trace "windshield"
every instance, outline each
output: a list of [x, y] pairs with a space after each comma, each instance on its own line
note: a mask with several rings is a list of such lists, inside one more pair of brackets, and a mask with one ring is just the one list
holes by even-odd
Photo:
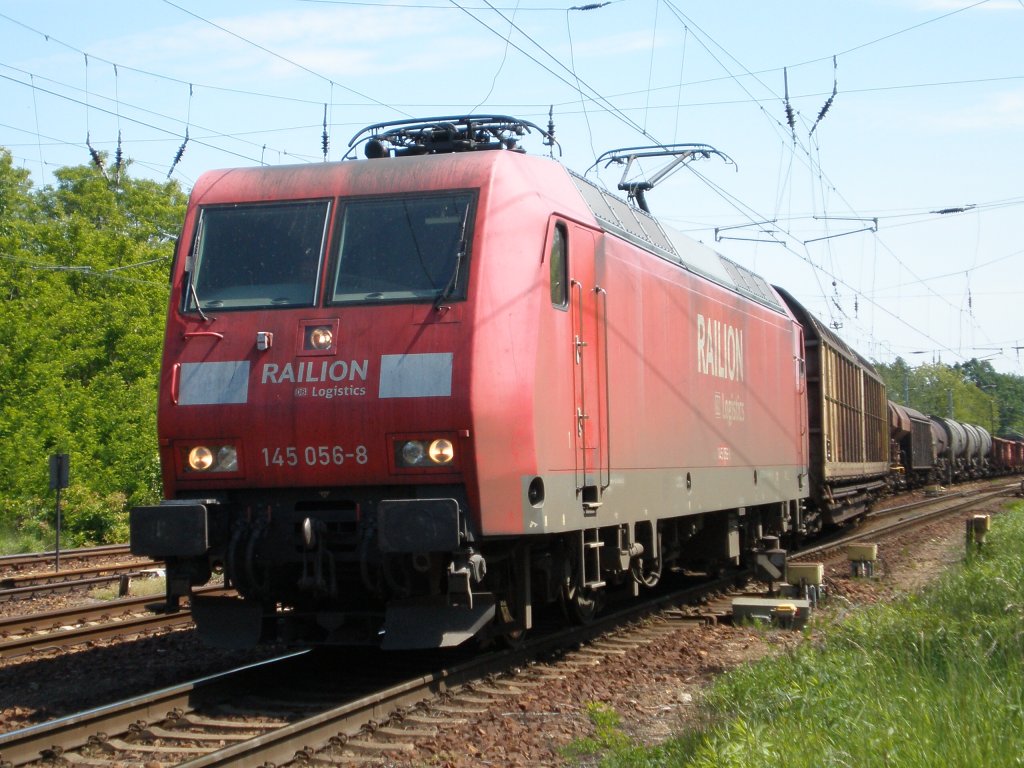
[[348, 202], [343, 211], [331, 301], [337, 303], [372, 301], [435, 301], [464, 297], [468, 262], [468, 248], [472, 195], [466, 192], [399, 198], [394, 197]]
[[193, 271], [185, 304], [187, 310], [199, 310], [296, 306], [313, 306], [317, 296], [317, 284], [329, 211], [329, 201], [320, 200], [296, 203], [258, 204], [206, 209], [202, 211], [193, 259]]

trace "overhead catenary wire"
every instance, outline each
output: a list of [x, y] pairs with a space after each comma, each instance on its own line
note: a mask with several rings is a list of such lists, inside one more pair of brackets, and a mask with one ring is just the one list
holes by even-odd
[[[584, 97], [601, 105], [611, 114], [617, 117], [629, 127], [650, 138], [639, 124], [627, 116], [596, 89], [578, 76], [573, 67], [568, 67], [536, 41], [512, 20], [508, 18], [488, 0], [484, 0], [485, 4], [562, 70], [572, 77], [572, 82], [557, 72], [509, 38], [509, 44], [525, 56], [564, 84], [577, 91]], [[457, 8], [461, 10], [498, 37], [503, 37], [500, 33], [465, 7], [456, 0], [448, 0]], [[581, 6], [579, 10], [592, 10], [608, 4], [596, 4], [592, 6]]]
[[121, 271], [145, 266], [169, 260], [170, 256], [158, 257], [134, 264], [106, 269], [97, 268], [90, 265], [70, 265], [39, 262], [21, 257], [0, 253], [0, 260], [11, 262], [27, 269], [44, 272], [64, 273], [94, 278], [115, 280], [135, 284], [156, 287], [166, 287], [166, 280], [144, 280], [120, 274]]
[[231, 30], [179, 5], [171, 0], [162, 0], [165, 4], [172, 7], [193, 18], [211, 26], [238, 40], [256, 48], [273, 57], [318, 78], [347, 91], [371, 103], [396, 112], [406, 117], [411, 116], [392, 106], [364, 93], [343, 84], [336, 82], [330, 78], [263, 45]]
[[[323, 79], [330, 83], [332, 88], [337, 85], [372, 103], [391, 108], [386, 104], [370, 98], [353, 89], [349, 88], [313, 71], [254, 42], [232, 32], [174, 4], [165, 0], [168, 4], [194, 17], [198, 20], [208, 23], [226, 33], [232, 35], [240, 40]], [[0, 13], [0, 18], [18, 26], [45, 39], [46, 43], [53, 43], [83, 55], [88, 70], [90, 54], [56, 37], [17, 20], [6, 14]], [[170, 77], [139, 68], [129, 67], [92, 54], [92, 58], [111, 66], [115, 74], [115, 89], [118, 83], [119, 70], [132, 71], [146, 76], [188, 85], [191, 94], [194, 87], [193, 83]], [[300, 100], [293, 97], [259, 93], [242, 89], [229, 89], [209, 86], [214, 89], [235, 93], [258, 96], [262, 98], [279, 98], [299, 102], [315, 103], [308, 100]], [[116, 153], [123, 151], [120, 134], [121, 104], [120, 96], [115, 96], [114, 101], [115, 107], [114, 111], [104, 110], [114, 116], [118, 124], [118, 141]], [[99, 160], [99, 155], [91, 144], [88, 127], [87, 128], [87, 145], [94, 163], [99, 168], [102, 164]], [[254, 158], [222, 148], [207, 144], [210, 148], [217, 149], [247, 160], [253, 160]], [[74, 102], [75, 99], [48, 89], [47, 94]], [[165, 119], [180, 122], [175, 118], [138, 107], [139, 110], [160, 116]], [[88, 102], [88, 87], [86, 92], [86, 111], [87, 117], [90, 110]], [[147, 127], [166, 130], [150, 124], [141, 123]], [[30, 80], [36, 79], [32, 73], [26, 73]], [[400, 109], [394, 108], [400, 114], [409, 116]], [[115, 167], [120, 167], [120, 163], [115, 157]], [[7, 78], [13, 82], [20, 82], [13, 78]], [[64, 83], [60, 85], [73, 88]], [[333, 89], [331, 102], [333, 102]], [[210, 133], [216, 135], [215, 131]], [[195, 140], [190, 136], [190, 140]]]
[[191, 116], [191, 108], [193, 93], [193, 89], [192, 84], [189, 84], [189, 90], [188, 107], [186, 119], [184, 139], [177, 152], [167, 173], [167, 179], [170, 179], [176, 166], [180, 163], [189, 140], [189, 127]]
[[[121, 115], [120, 119], [140, 125], [175, 138], [180, 135], [169, 129], [139, 119]], [[193, 136], [191, 141], [244, 160], [254, 161], [253, 157], [213, 144]], [[72, 103], [84, 104], [81, 100], [35, 85], [30, 86], [41, 92]], [[94, 112], [102, 112], [115, 117], [116, 113], [112, 110], [94, 105], [89, 108]], [[6, 75], [0, 74], [0, 80], [5, 80], [22, 85], [29, 85]], [[215, 136], [217, 132], [211, 131]]]
[[[652, 97], [656, 90], [651, 87], [652, 83], [650, 77], [648, 77], [648, 88], [642, 92], [644, 96], [641, 107], [627, 108], [622, 106], [616, 94], [607, 95], [607, 90], [602, 94], [602, 97], [612, 102], [620, 113], [627, 116], [639, 125], [641, 125], [643, 129], [653, 133], [649, 127], [650, 123], [649, 119], [653, 109], [672, 109], [677, 116], [680, 112], [681, 99], [676, 98], [673, 103], [662, 105], [655, 105]], [[821, 171], [822, 184], [830, 187], [834, 186], [824, 173], [822, 167], [822, 162], [827, 162], [827, 157], [823, 158], [820, 154], [820, 146], [812, 147], [805, 145], [789, 156], [788, 164], [791, 169], [795, 164], [798, 168], [800, 162], [806, 162], [809, 168], [815, 169], [815, 172]], [[786, 206], [781, 204], [785, 199], [785, 193], [787, 189], [792, 189], [792, 181], [793, 177], [792, 170], [786, 171], [786, 164], [780, 164], [780, 181], [777, 206], [778, 208], [770, 219], [782, 222], [792, 217], [785, 210]], [[588, 92], [585, 83], [581, 82], [578, 92], [582, 98], [577, 103], [592, 109], [595, 104], [600, 105], [600, 102], [595, 95]], [[797, 94], [795, 88], [790, 94], [795, 107], [797, 99], [801, 99], [801, 107], [805, 113], [813, 116], [814, 113], [808, 110], [805, 105], [809, 97], [806, 87], [801, 94]], [[829, 193], [829, 202], [828, 206], [824, 208], [824, 211], [820, 210], [820, 206], [815, 206], [821, 212], [827, 212], [833, 207], [835, 200], [839, 200], [842, 196], [838, 192], [838, 188], [834, 191]], [[764, 105], [768, 103], [770, 97], [762, 97], [760, 93], [756, 94], [751, 93], [747, 98], [748, 102]], [[231, 139], [260, 132], [257, 125], [255, 130], [244, 133], [233, 131], [225, 131], [223, 135], [230, 135]], [[504, 8], [496, 3], [493, 3], [488, 5], [496, 10], [503, 11], [514, 11], [510, 3], [506, 3]], [[389, 3], [385, 5], [394, 6], [403, 5], [407, 7], [414, 7], [423, 8], [424, 4], [393, 3]], [[669, 86], [678, 94], [682, 86], [683, 79], [680, 74], [679, 82]], [[684, 29], [685, 38], [688, 42], [691, 35], [691, 29], [687, 25]], [[273, 152], [277, 151], [280, 157], [281, 151], [272, 149], [268, 147], [268, 156], [272, 162]], [[883, 40], [891, 38], [900, 33], [895, 33], [883, 37], [874, 38], [877, 40]], [[845, 49], [848, 51], [854, 51], [867, 46], [868, 44]], [[38, 140], [42, 133], [37, 130], [35, 135], [37, 139], [37, 148], [42, 142]], [[182, 137], [182, 132], [180, 128], [176, 130], [178, 142]], [[815, 133], [816, 125], [812, 125], [806, 133]], [[264, 142], [258, 141], [253, 144], [258, 148], [264, 146]], [[740, 72], [737, 76], [738, 79], [745, 79], [748, 77], [744, 74]], [[801, 64], [789, 64], [790, 72]], [[216, 144], [220, 143], [215, 136], [213, 141], [208, 142], [208, 145]], [[403, 111], [408, 111], [409, 105], [399, 105]], [[529, 46], [518, 41], [522, 47], [532, 51]], [[538, 54], [537, 58], [547, 63], [547, 59]], [[801, 86], [806, 84], [802, 76], [799, 81]], [[334, 100], [333, 95], [328, 103], [333, 107]], [[432, 7], [440, 8], [445, 6], [435, 3]], [[294, 157], [300, 157], [293, 152], [285, 152]], [[188, 131], [188, 120], [186, 117], [185, 124], [185, 130]], [[243, 150], [241, 154], [245, 155], [254, 153]], [[564, 7], [556, 10], [560, 13], [565, 13]], [[511, 37], [513, 33], [509, 32], [504, 36], [507, 38]], [[790, 181], [783, 183], [783, 179], [788, 176]], [[507, 29], [511, 30], [515, 27], [511, 23]], [[323, 121], [329, 125], [332, 121], [328, 119]], [[589, 6], [576, 6], [581, 9], [591, 7]], [[913, 222], [908, 219], [906, 225], [911, 225]], [[827, 97], [828, 92], [823, 90], [822, 94]], [[836, 86], [835, 81], [833, 84], [833, 92], [835, 92]], [[354, 5], [357, 3], [336, 3], [339, 4], [349, 4]], [[812, 152], [816, 155], [813, 159], [810, 156]], [[370, 6], [379, 6], [379, 3], [374, 3]], [[259, 155], [262, 150], [260, 149], [255, 154]], [[863, 89], [867, 92], [875, 89]], [[320, 101], [318, 105], [322, 106], [324, 102]], [[519, 9], [518, 2], [514, 8]], [[287, 128], [282, 128], [278, 130], [290, 130]], [[34, 84], [38, 86], [38, 78]], [[333, 81], [328, 77], [328, 83]], [[119, 98], [117, 104], [122, 104]], [[601, 110], [605, 111], [604, 107], [600, 106]], [[586, 79], [582, 77], [579, 79], [583, 81]], [[914, 26], [916, 27], [923, 26], [923, 24]], [[815, 107], [821, 106], [819, 102]], [[844, 93], [848, 92], [844, 87]], [[804, 131], [798, 131], [801, 135]], [[527, 9], [533, 11], [538, 9]], [[169, 5], [175, 7], [173, 3]], [[552, 65], [552, 69], [557, 69]], [[163, 165], [165, 170], [167, 165]], [[1008, 205], [1013, 205], [1013, 203], [1008, 203]], [[747, 83], [751, 82], [748, 78]], [[777, 84], [778, 80], [773, 81]], [[247, 90], [242, 92], [249, 93]], [[679, 71], [682, 72], [682, 66]], [[144, 119], [143, 122], [149, 122]], [[553, 11], [557, 9], [549, 9]], [[180, 119], [178, 124], [181, 124]], [[907, 215], [912, 218], [912, 215]], [[471, 9], [475, 11], [478, 9]], [[695, 99], [692, 101], [699, 101]], [[827, 142], [825, 146], [827, 149]], [[883, 250], [879, 248], [880, 252]]]
[[[787, 72], [788, 68], [784, 66], [783, 70], [784, 80], [784, 89], [783, 100], [786, 105], [787, 125], [792, 121], [790, 127], [793, 147], [800, 149], [801, 153], [807, 157], [810, 162], [809, 169], [817, 169], [817, 173], [819, 178], [819, 187], [823, 188], [827, 178], [821, 165], [820, 161], [815, 161], [809, 149], [803, 145], [803, 143], [797, 140], [797, 135], [795, 131], [795, 116], [789, 106], [789, 102]], [[739, 80], [737, 76], [731, 73], [729, 69], [721, 59], [711, 53], [710, 45], [705, 43], [701, 36], [707, 35], [700, 28], [693, 25], [691, 20], [681, 11], [676, 8], [673, 3], [669, 2], [668, 5], [675, 10], [680, 21], [683, 24], [688, 28], [692, 26], [702, 33], [697, 38], [702, 46], [723, 69], [724, 71], [729, 72], [732, 78], [744, 91], [753, 98], [748, 89]], [[728, 58], [737, 63], [745, 73], [750, 74], [749, 70], [736, 60], [737, 59], [715, 42], [716, 47], [723, 51]], [[762, 215], [749, 216], [750, 223], [773, 221], [770, 218]], [[891, 250], [887, 249], [887, 252], [904, 268], [909, 269], [901, 259]], [[829, 181], [828, 187], [834, 189], [838, 194], [838, 188]], [[820, 268], [812, 262], [807, 262], [814, 268]], [[834, 80], [834, 90], [837, 89], [837, 84]], [[755, 81], [761, 82], [759, 78], [755, 77]], [[712, 188], [721, 193], [714, 185]], [[808, 137], [813, 132], [808, 130]], [[951, 15], [945, 13], [943, 17]], [[762, 113], [767, 115], [762, 108]], [[843, 201], [849, 206], [848, 201]], [[834, 275], [834, 270], [829, 271]], [[841, 193], [839, 198], [843, 199]], [[849, 209], [854, 210], [851, 205]], [[769, 120], [769, 122], [778, 122], [774, 121]], [[887, 39], [893, 36], [887, 36]]]

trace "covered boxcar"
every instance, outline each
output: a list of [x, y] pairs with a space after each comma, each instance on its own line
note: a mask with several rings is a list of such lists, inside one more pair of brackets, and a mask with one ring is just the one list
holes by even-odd
[[1014, 442], [1009, 440], [997, 437], [992, 438], [993, 445], [991, 455], [991, 465], [994, 472], [1002, 474], [1012, 471], [1014, 467]]
[[923, 486], [930, 481], [935, 468], [936, 458], [931, 419], [913, 408], [889, 401], [890, 431], [893, 447], [891, 453], [894, 470], [906, 486], [912, 488]]
[[808, 395], [809, 472], [812, 495], [808, 503], [809, 514], [818, 514], [824, 524], [837, 524], [864, 513], [875, 495], [886, 486], [889, 472], [889, 429], [887, 401], [884, 383], [872, 366], [783, 289], [776, 288], [804, 329]]

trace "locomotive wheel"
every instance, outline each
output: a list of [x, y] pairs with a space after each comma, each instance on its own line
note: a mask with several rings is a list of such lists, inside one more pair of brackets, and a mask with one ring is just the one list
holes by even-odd
[[497, 632], [496, 638], [498, 643], [502, 646], [509, 649], [517, 649], [524, 644], [527, 631], [518, 621], [519, 607], [516, 601], [509, 597], [499, 601], [497, 614], [494, 622], [500, 622], [500, 628]]
[[498, 636], [498, 641], [501, 646], [507, 649], [514, 650], [520, 648], [524, 645], [527, 632], [524, 628], [519, 627], [515, 629], [507, 630]]
[[500, 561], [492, 576], [499, 579], [493, 588], [499, 593], [492, 637], [500, 646], [510, 649], [517, 649], [524, 644], [527, 631], [520, 620], [523, 613], [519, 589], [523, 552], [514, 552]]
[[604, 606], [605, 594], [602, 590], [581, 588], [573, 584], [567, 584], [563, 586], [561, 597], [561, 604], [563, 612], [567, 619], [576, 625], [585, 625], [591, 623]]
[[604, 590], [579, 586], [582, 579], [579, 558], [575, 549], [571, 547], [564, 551], [561, 560], [563, 570], [559, 600], [564, 615], [572, 624], [583, 625], [590, 624], [603, 607], [605, 596]]

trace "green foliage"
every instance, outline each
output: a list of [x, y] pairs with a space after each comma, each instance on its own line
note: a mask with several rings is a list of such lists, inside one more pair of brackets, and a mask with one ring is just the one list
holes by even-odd
[[[123, 492], [99, 493], [80, 483], [63, 490], [61, 496], [61, 548], [85, 547], [112, 542], [125, 542], [128, 538], [128, 509], [127, 498]], [[0, 541], [0, 552], [40, 551], [53, 549], [56, 539], [56, 497], [52, 494], [46, 497], [36, 497], [1, 501], [0, 530], [7, 531]]]
[[62, 541], [66, 540], [70, 546], [77, 547], [93, 546], [105, 542], [124, 542], [128, 540], [127, 499], [123, 493], [99, 494], [81, 485], [67, 488], [66, 499], [62, 504]]
[[52, 534], [45, 526], [41, 528], [35, 525], [29, 520], [12, 515], [5, 515], [0, 511], [0, 555], [30, 552], [39, 552], [51, 550], [54, 545], [54, 539]]
[[927, 415], [950, 417], [986, 428], [992, 434], [1024, 437], [1024, 377], [997, 373], [989, 362], [974, 359], [951, 367], [940, 364], [923, 365], [912, 369], [901, 357], [891, 364], [875, 363], [876, 370], [886, 383], [889, 399], [911, 407]]
[[33, 191], [26, 172], [13, 168], [8, 153], [0, 148], [0, 322], [5, 340], [0, 350], [0, 499], [5, 500], [0, 516], [10, 529], [19, 530], [28, 521], [39, 521], [38, 498], [53, 498], [48, 487], [48, 456], [60, 451], [70, 454], [72, 487], [67, 494], [69, 534], [82, 544], [125, 539], [120, 517], [125, 507], [159, 498], [159, 474], [155, 422], [160, 357], [174, 238], [184, 214], [186, 196], [174, 181], [164, 184], [112, 174], [87, 165], [57, 170], [57, 186]]
[[630, 738], [621, 729], [621, 719], [613, 709], [603, 703], [595, 702], [588, 702], [586, 708], [588, 717], [594, 726], [593, 736], [577, 740], [560, 750], [565, 757], [580, 757], [605, 753], [620, 755], [632, 751], [633, 744]]

